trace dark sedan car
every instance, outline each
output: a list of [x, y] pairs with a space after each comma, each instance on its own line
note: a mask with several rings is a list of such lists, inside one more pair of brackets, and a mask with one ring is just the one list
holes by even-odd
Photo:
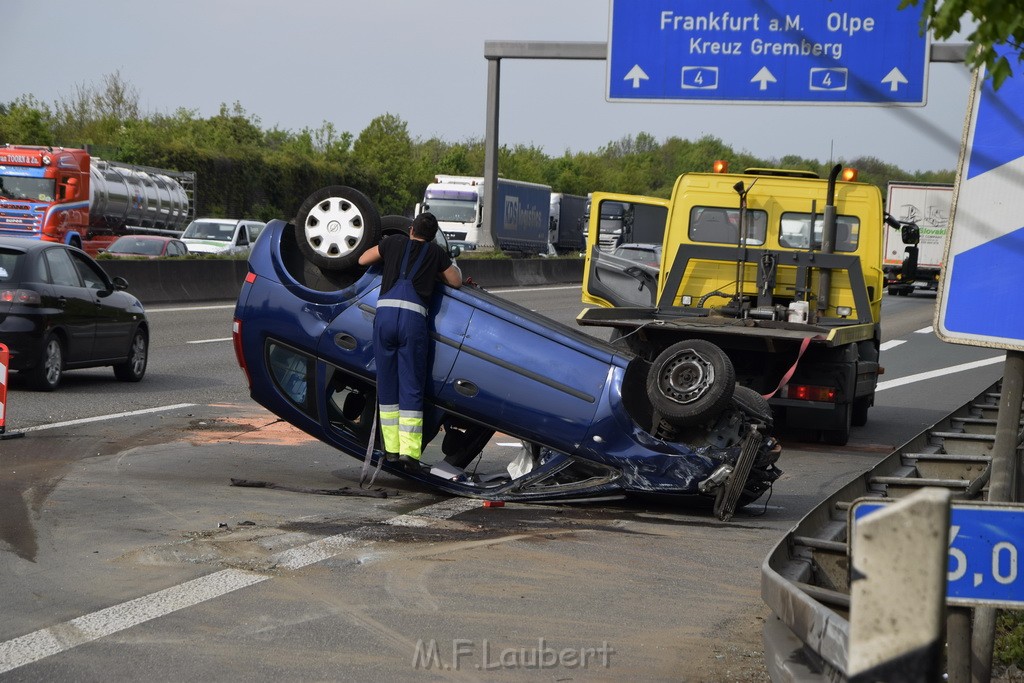
[[130, 382], [140, 381], [146, 372], [149, 337], [148, 322], [142, 304], [125, 290], [128, 283], [121, 277], [111, 279], [96, 262], [81, 250], [66, 245], [18, 238], [0, 238], [0, 341], [10, 349], [10, 368], [25, 376], [33, 388], [49, 392], [59, 387], [64, 370], [111, 365], [118, 380]]
[[[430, 306], [432, 344], [424, 426], [424, 469], [408, 473], [387, 462], [382, 467], [455, 495], [517, 501], [570, 500], [661, 494], [713, 502], [721, 518], [762, 496], [781, 473], [775, 465], [781, 449], [770, 433], [771, 413], [762, 397], [738, 386], [726, 355], [708, 343], [694, 342], [665, 362], [653, 363], [474, 287], [454, 289], [439, 284]], [[294, 425], [354, 457], [364, 458], [377, 415], [372, 330], [381, 277], [376, 265], [366, 269], [355, 264], [360, 253], [380, 239], [380, 219], [371, 201], [350, 187], [322, 189], [304, 204], [293, 224], [271, 221], [250, 253], [248, 274], [237, 302], [233, 331], [235, 350], [256, 401]], [[523, 443], [512, 462], [484, 451], [489, 439], [497, 431]], [[681, 408], [667, 416], [652, 407], [650, 392], [664, 393]], [[378, 439], [370, 456], [375, 462], [383, 456]], [[316, 267], [309, 261], [308, 252], [318, 255]]]

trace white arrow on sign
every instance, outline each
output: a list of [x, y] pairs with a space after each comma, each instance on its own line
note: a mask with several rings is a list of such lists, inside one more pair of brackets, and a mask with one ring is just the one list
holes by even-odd
[[648, 76], [637, 63], [627, 74], [623, 80], [633, 80], [633, 88], [639, 88], [640, 82], [642, 80], [649, 80]]
[[898, 68], [894, 68], [880, 81], [883, 83], [889, 83], [890, 87], [890, 91], [895, 92], [900, 84], [906, 84], [909, 82]]
[[759, 82], [759, 89], [764, 92], [767, 88], [768, 83], [775, 83], [777, 80], [767, 67], [762, 67], [751, 80], [751, 82]]

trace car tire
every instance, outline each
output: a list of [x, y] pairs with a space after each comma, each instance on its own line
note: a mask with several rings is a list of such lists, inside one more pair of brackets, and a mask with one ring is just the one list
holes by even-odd
[[148, 337], [145, 331], [137, 328], [133, 336], [127, 359], [124, 363], [116, 364], [113, 368], [116, 379], [125, 382], [138, 382], [145, 376], [148, 360]]
[[382, 237], [394, 234], [399, 234], [408, 235], [412, 220], [403, 216], [395, 215], [386, 215], [381, 218], [381, 235]]
[[655, 358], [647, 378], [647, 394], [655, 410], [670, 423], [681, 427], [696, 424], [717, 416], [728, 404], [735, 392], [735, 369], [730, 359], [720, 348], [709, 342], [701, 340], [686, 340], [669, 346]]
[[322, 269], [332, 271], [347, 270], [357, 265], [359, 256], [368, 249], [379, 242], [381, 231], [381, 221], [378, 211], [370, 199], [357, 190], [343, 186], [329, 186], [316, 191], [303, 202], [298, 211], [294, 222], [298, 247], [307, 260]]
[[50, 332], [46, 337], [41, 354], [35, 367], [28, 371], [28, 383], [31, 388], [40, 391], [52, 391], [58, 388], [62, 378], [64, 369], [63, 344], [59, 336]]
[[821, 440], [828, 445], [839, 446], [843, 446], [847, 445], [851, 433], [852, 417], [853, 411], [852, 404], [848, 403], [836, 407], [844, 413], [840, 417], [842, 425], [839, 429], [826, 430], [822, 430], [821, 435]]
[[773, 413], [767, 399], [757, 392], [747, 387], [737, 384], [731, 400], [738, 409], [749, 416], [762, 421], [770, 427], [773, 423]]

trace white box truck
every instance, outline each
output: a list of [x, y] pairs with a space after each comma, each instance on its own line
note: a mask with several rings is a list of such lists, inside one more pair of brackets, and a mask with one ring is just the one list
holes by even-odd
[[933, 291], [937, 290], [949, 220], [954, 185], [905, 182], [889, 182], [886, 208], [886, 222], [889, 227], [885, 231], [883, 258], [883, 269], [887, 290], [890, 295], [908, 296], [918, 287]]

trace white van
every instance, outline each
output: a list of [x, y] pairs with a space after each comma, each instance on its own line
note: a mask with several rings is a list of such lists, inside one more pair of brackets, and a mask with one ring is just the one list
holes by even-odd
[[262, 222], [245, 219], [200, 218], [191, 222], [182, 233], [181, 239], [188, 247], [190, 253], [222, 254], [248, 252], [266, 224]]

